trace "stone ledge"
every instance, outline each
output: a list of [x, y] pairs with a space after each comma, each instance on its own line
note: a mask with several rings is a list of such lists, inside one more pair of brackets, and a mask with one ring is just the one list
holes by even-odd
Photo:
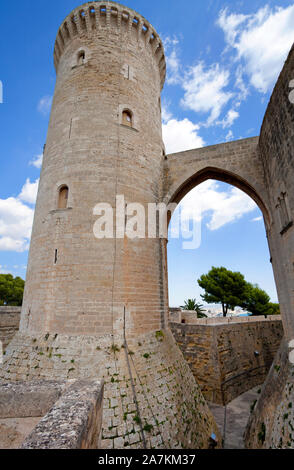
[[13, 306], [0, 306], [0, 315], [4, 314], [8, 314], [15, 313], [20, 314], [21, 312], [21, 308], [23, 307]]
[[[246, 323], [263, 322], [278, 321], [282, 321], [281, 315], [269, 315], [265, 317], [264, 315], [259, 316], [237, 317], [222, 317], [200, 318], [195, 318], [196, 314], [195, 311], [183, 311], [176, 309], [172, 309], [174, 310], [170, 310], [170, 323], [174, 324], [199, 325], [205, 325], [210, 326], [231, 324]], [[185, 322], [181, 323], [183, 319]]]
[[44, 416], [48, 411], [60, 397], [65, 388], [66, 382], [46, 381], [36, 381], [34, 382], [0, 383], [0, 418], [16, 418], [37, 417]]
[[100, 447], [102, 420], [103, 399], [104, 385], [103, 381], [97, 381], [81, 380], [74, 383], [69, 387], [44, 418], [40, 422], [24, 442], [20, 448], [24, 449], [96, 449]]

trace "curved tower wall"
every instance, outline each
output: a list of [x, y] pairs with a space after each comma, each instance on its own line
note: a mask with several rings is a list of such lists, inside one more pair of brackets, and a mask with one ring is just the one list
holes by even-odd
[[294, 338], [294, 292], [293, 288], [294, 280], [294, 95], [293, 91], [294, 85], [294, 45], [293, 45], [273, 91], [264, 119], [261, 130], [259, 145], [265, 176], [265, 181], [270, 200], [270, 210], [273, 222], [268, 230], [268, 236], [272, 260], [283, 320], [285, 334], [288, 339]]
[[[126, 329], [129, 336], [162, 328], [167, 308], [165, 270], [165, 242], [158, 239], [96, 239], [93, 233], [93, 226], [98, 217], [92, 214], [94, 207], [101, 202], [115, 206], [116, 195], [124, 195], [126, 203], [139, 202], [146, 206], [149, 202], [159, 202], [161, 195], [160, 182], [164, 156], [162, 137], [160, 95], [165, 77], [165, 61], [162, 43], [154, 29], [143, 17], [124, 6], [110, 2], [100, 3], [89, 3], [74, 10], [65, 20], [59, 30], [55, 44], [54, 55], [57, 78], [41, 175], [32, 235], [21, 324], [22, 332], [53, 332], [74, 335], [105, 335], [124, 331], [124, 306], [126, 310]], [[69, 190], [67, 209], [58, 209], [58, 191], [65, 184]], [[127, 108], [133, 115], [133, 128], [123, 124], [122, 112]]]

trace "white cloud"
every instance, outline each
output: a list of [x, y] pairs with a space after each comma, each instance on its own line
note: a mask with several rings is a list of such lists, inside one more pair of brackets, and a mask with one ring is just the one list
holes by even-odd
[[30, 204], [35, 204], [37, 196], [38, 188], [39, 184], [39, 180], [38, 178], [35, 182], [31, 182], [29, 178], [26, 181], [25, 185], [24, 185], [20, 194], [18, 197], [21, 200]]
[[179, 41], [176, 37], [171, 38], [169, 36], [163, 39], [165, 51], [166, 62], [167, 68], [167, 72], [166, 83], [169, 85], [176, 84], [180, 82], [180, 76], [179, 72], [180, 68], [180, 60], [178, 56], [178, 50], [177, 48]]
[[207, 120], [207, 124], [208, 126], [214, 123], [219, 117], [224, 107], [233, 96], [233, 93], [225, 90], [229, 83], [230, 75], [229, 71], [223, 68], [218, 63], [206, 68], [205, 67], [202, 61], [186, 72], [182, 86], [185, 91], [184, 97], [181, 102], [183, 106], [196, 112], [211, 113]]
[[188, 118], [181, 120], [171, 119], [165, 123], [163, 123], [163, 138], [166, 148], [167, 153], [174, 153], [182, 151], [196, 148], [203, 147], [205, 143], [201, 136], [198, 135], [199, 125], [193, 124]]
[[167, 121], [168, 121], [172, 118], [172, 114], [170, 111], [169, 112], [168, 105], [164, 103], [162, 106], [162, 119], [163, 123], [167, 123]]
[[237, 14], [233, 14], [235, 13], [229, 14], [227, 12], [227, 8], [221, 11], [217, 24], [223, 29], [225, 34], [225, 38], [228, 44], [233, 45], [235, 42], [238, 32], [238, 28], [248, 19], [249, 15]]
[[224, 129], [227, 128], [231, 127], [236, 119], [239, 117], [239, 113], [235, 110], [234, 109], [230, 109], [224, 119], [218, 122], [217, 124], [220, 124]]
[[234, 136], [233, 132], [231, 131], [233, 130], [229, 130], [229, 131], [226, 136], [226, 142], [233, 140]]
[[40, 154], [36, 156], [33, 160], [29, 162], [29, 166], [30, 165], [34, 166], [39, 169], [40, 168], [41, 168], [43, 160], [43, 154]]
[[263, 219], [263, 217], [261, 216], [254, 218], [250, 221], [255, 222], [262, 221]]
[[[213, 180], [208, 180], [189, 192], [181, 202], [182, 215], [187, 218], [191, 217], [195, 218], [195, 206], [202, 211], [196, 211], [196, 217], [198, 218], [200, 213], [202, 218], [208, 216], [209, 216], [209, 221], [207, 224], [208, 229], [212, 231], [217, 230], [225, 225], [236, 221], [243, 217], [244, 215], [256, 210], [257, 206], [253, 200], [246, 194], [237, 188], [231, 186], [228, 191], [220, 190], [219, 183]], [[196, 222], [200, 222], [197, 218]]]
[[45, 96], [40, 99], [40, 100], [37, 107], [38, 111], [45, 116], [47, 116], [50, 112], [53, 98], [51, 97], [53, 96]]
[[26, 204], [24, 203], [34, 204], [38, 187], [39, 179], [31, 183], [29, 179], [27, 179], [18, 198], [12, 197], [5, 199], [0, 199], [0, 251], [11, 251], [22, 252], [28, 250], [33, 220], [34, 209]]
[[237, 67], [236, 74], [235, 73], [236, 77], [235, 87], [239, 89], [239, 93], [237, 99], [236, 107], [240, 106], [242, 101], [245, 101], [248, 96], [250, 92], [249, 90], [249, 86], [245, 84], [244, 75], [244, 69], [241, 64]]
[[174, 49], [170, 54], [166, 56], [167, 72], [167, 76], [166, 80], [167, 84], [175, 84], [179, 82], [179, 70], [180, 66], [179, 59], [177, 53], [178, 52]]
[[230, 14], [227, 9], [223, 10], [220, 15], [218, 21], [218, 25], [223, 29], [228, 46], [234, 48], [237, 53], [236, 60], [240, 60], [244, 62], [247, 75], [249, 76], [250, 82], [259, 92], [265, 93], [269, 91], [277, 79], [285, 60], [294, 40], [294, 5], [284, 8], [278, 7], [271, 9], [268, 5], [258, 10], [255, 14], [247, 15], [242, 15]]
[[34, 211], [19, 200], [12, 197], [5, 200], [0, 199], [0, 251], [14, 251], [21, 252], [28, 249], [29, 241], [30, 237]]

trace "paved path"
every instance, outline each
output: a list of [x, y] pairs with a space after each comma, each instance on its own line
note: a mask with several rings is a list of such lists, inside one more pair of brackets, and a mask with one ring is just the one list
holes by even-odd
[[[226, 418], [226, 427], [224, 447], [226, 449], [245, 449], [243, 436], [250, 414], [250, 408], [253, 402], [259, 398], [258, 392], [262, 386], [259, 386], [241, 395], [227, 405]], [[217, 404], [209, 403], [210, 408], [215, 418], [217, 424], [222, 435], [224, 434], [224, 425], [225, 407]]]

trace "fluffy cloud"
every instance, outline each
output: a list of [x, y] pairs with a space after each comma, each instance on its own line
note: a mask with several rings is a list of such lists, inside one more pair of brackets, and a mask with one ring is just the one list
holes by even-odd
[[162, 119], [163, 123], [168, 123], [166, 122], [170, 120], [171, 118], [172, 120], [172, 115], [168, 108], [168, 104], [167, 106], [164, 102], [162, 106], [162, 107]]
[[265, 93], [269, 91], [275, 82], [281, 69], [294, 40], [294, 6], [290, 6], [286, 8], [277, 7], [272, 10], [269, 6], [265, 6], [252, 15], [242, 15], [230, 14], [227, 9], [223, 10], [220, 15], [218, 20], [218, 24], [224, 32], [226, 41], [228, 46], [233, 48], [237, 51], [236, 60], [243, 61], [246, 73], [249, 76], [250, 82], [259, 92]]
[[218, 182], [212, 180], [208, 180], [189, 192], [183, 199], [180, 204], [183, 217], [187, 219], [192, 218], [198, 223], [200, 218], [208, 216], [209, 220], [207, 224], [208, 229], [212, 231], [216, 230], [229, 223], [235, 222], [247, 214], [257, 209], [255, 202], [246, 194], [237, 188], [233, 187], [226, 191], [220, 189]]
[[176, 37], [170, 38], [172, 37], [167, 37], [163, 39], [165, 51], [166, 60], [167, 68], [167, 72], [166, 83], [170, 85], [172, 84], [176, 84], [180, 82], [180, 76], [179, 72], [180, 68], [180, 60], [178, 56], [178, 52], [177, 47], [180, 41]]
[[198, 135], [199, 126], [196, 124], [194, 124], [187, 118], [183, 120], [171, 119], [163, 124], [163, 138], [166, 148], [167, 153], [174, 153], [186, 150], [202, 147], [204, 146], [204, 141], [201, 136]]
[[225, 140], [226, 138], [226, 142], [230, 142], [229, 141], [233, 140], [234, 136], [233, 132], [231, 131], [233, 130], [229, 130], [229, 132], [227, 134]]
[[25, 185], [24, 185], [20, 194], [18, 197], [21, 201], [26, 202], [30, 204], [35, 204], [37, 196], [38, 187], [39, 183], [39, 179], [38, 179], [34, 182], [30, 182], [30, 179], [27, 179]]
[[235, 120], [239, 117], [239, 113], [235, 110], [234, 109], [230, 109], [224, 119], [218, 122], [224, 129], [232, 126]]
[[51, 97], [53, 96], [45, 96], [41, 98], [38, 104], [37, 109], [42, 115], [47, 116], [50, 112], [53, 98]]
[[210, 114], [207, 120], [207, 125], [213, 124], [219, 117], [224, 107], [229, 101], [233, 97], [233, 93], [225, 90], [229, 84], [230, 72], [219, 65], [218, 63], [206, 68], [202, 61], [195, 66], [190, 68], [186, 73], [182, 86], [185, 91], [184, 97], [180, 103], [186, 108], [198, 112]]
[[26, 251], [29, 247], [29, 242], [31, 234], [31, 230], [33, 221], [34, 209], [26, 204], [25, 203], [33, 204], [35, 201], [39, 181], [32, 182], [28, 179], [23, 187], [19, 197], [12, 197], [5, 199], [0, 199], [0, 251], [12, 251], [21, 252]]
[[43, 160], [43, 154], [40, 154], [36, 156], [33, 160], [29, 162], [29, 166], [30, 165], [34, 166], [39, 169], [40, 168], [41, 168]]

